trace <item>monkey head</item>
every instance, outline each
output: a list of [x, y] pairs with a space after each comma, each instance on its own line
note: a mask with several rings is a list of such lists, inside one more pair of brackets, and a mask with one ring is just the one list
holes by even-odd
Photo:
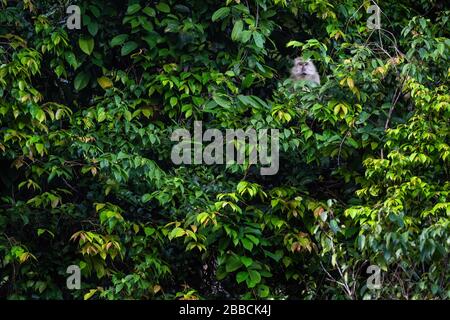
[[307, 80], [320, 84], [320, 78], [318, 74], [317, 70], [314, 64], [310, 59], [304, 60], [303, 58], [299, 57], [294, 60], [294, 65], [291, 70], [291, 75], [292, 79], [297, 80]]

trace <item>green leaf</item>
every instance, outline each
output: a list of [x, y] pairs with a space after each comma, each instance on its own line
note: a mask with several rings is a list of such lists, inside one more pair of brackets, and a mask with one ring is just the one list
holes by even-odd
[[283, 252], [282, 250], [278, 250], [274, 253], [273, 253], [269, 251], [264, 250], [265, 255], [273, 259], [277, 262], [283, 257]]
[[106, 114], [104, 110], [102, 109], [100, 110], [99, 110], [97, 118], [97, 121], [100, 122], [104, 121], [106, 118]]
[[250, 87], [253, 83], [255, 78], [255, 75], [253, 74], [247, 74], [247, 75], [244, 79], [242, 83], [242, 87], [245, 89]]
[[177, 238], [182, 236], [186, 234], [186, 232], [182, 229], [178, 227], [174, 229], [173, 229], [169, 236], [170, 239]]
[[259, 240], [258, 238], [250, 234], [247, 234], [246, 237], [247, 238], [251, 240], [255, 245], [258, 245], [260, 241]]
[[242, 271], [236, 274], [236, 279], [237, 283], [241, 283], [246, 280], [247, 280], [248, 276], [249, 278], [249, 273], [246, 271]]
[[127, 55], [137, 48], [138, 46], [137, 42], [131, 41], [129, 42], [128, 42], [122, 47], [121, 51], [121, 55], [123, 56]]
[[244, 256], [240, 256], [242, 257], [240, 258], [245, 267], [247, 267], [247, 268], [253, 264], [253, 262], [252, 258]]
[[127, 15], [131, 15], [139, 11], [141, 8], [140, 4], [135, 4], [128, 6], [127, 11]]
[[128, 37], [128, 35], [126, 34], [122, 34], [115, 36], [110, 43], [111, 47], [116, 47], [114, 46], [122, 45]]
[[253, 33], [253, 38], [255, 43], [257, 47], [262, 48], [264, 48], [264, 43], [265, 41], [263, 37], [260, 33], [256, 32]]
[[293, 40], [295, 41], [289, 41], [286, 46], [287, 47], [299, 47], [303, 46], [303, 43]]
[[240, 18], [234, 25], [232, 30], [231, 37], [233, 41], [235, 41], [240, 40], [243, 29], [243, 22]]
[[157, 43], [159, 36], [154, 32], [151, 33], [142, 38], [148, 45], [148, 46], [150, 49], [154, 48], [157, 44]]
[[[46, 120], [46, 116], [45, 112], [39, 107], [37, 106], [33, 106], [30, 108], [30, 112], [33, 118], [37, 119], [40, 122], [42, 122]], [[38, 139], [37, 136], [35, 141], [39, 140]]]
[[330, 221], [330, 227], [335, 234], [340, 231], [340, 228], [337, 223], [336, 220], [334, 220], [334, 219]]
[[246, 30], [242, 32], [242, 35], [240, 41], [243, 43], [247, 43], [250, 39], [252, 35], [252, 32], [250, 30]]
[[43, 155], [44, 145], [40, 143], [36, 143], [38, 144], [35, 144], [35, 147], [38, 152], [41, 156]]
[[89, 82], [90, 76], [89, 74], [83, 71], [79, 73], [78, 73], [74, 80], [74, 88], [78, 91], [82, 90], [83, 89], [87, 86]]
[[155, 233], [156, 230], [153, 228], [149, 227], [145, 227], [144, 230], [144, 232], [146, 236], [150, 236], [154, 233]]
[[225, 99], [221, 96], [213, 96], [213, 100], [220, 106], [225, 108], [229, 108], [231, 106], [230, 102]]
[[74, 53], [70, 51], [66, 52], [64, 56], [65, 56], [66, 61], [75, 69], [78, 67], [78, 63], [76, 59], [76, 57]]
[[36, 114], [35, 118], [40, 122], [46, 121], [44, 120], [46, 119], [45, 112], [43, 110], [39, 109], [36, 113]]
[[150, 7], [146, 7], [141, 11], [147, 15], [151, 17], [155, 17], [156, 13], [154, 9]]
[[226, 266], [226, 270], [228, 273], [233, 272], [240, 268], [242, 265], [242, 263], [239, 257], [232, 255], [227, 259]]
[[358, 248], [361, 250], [363, 250], [365, 246], [366, 237], [363, 235], [359, 235], [357, 240], [358, 242]]
[[248, 249], [246, 250], [251, 251], [253, 248], [253, 244], [249, 239], [245, 238], [246, 239], [241, 239], [241, 241], [245, 249]]
[[249, 273], [249, 277], [247, 280], [247, 284], [249, 288], [252, 288], [256, 286], [261, 280], [261, 276], [259, 272], [255, 270], [249, 270], [248, 273]]
[[97, 34], [99, 27], [97, 23], [95, 22], [90, 22], [87, 27], [88, 27], [88, 30], [91, 35], [94, 36]]
[[212, 17], [212, 21], [214, 22], [225, 17], [229, 15], [230, 11], [230, 8], [226, 7], [222, 7], [213, 13]]
[[91, 55], [92, 51], [93, 53], [94, 45], [94, 39], [91, 37], [87, 37], [83, 36], [79, 38], [79, 46], [83, 52], [87, 54], [87, 55]]
[[156, 8], [160, 11], [164, 13], [170, 13], [170, 8], [166, 3], [162, 2], [160, 2], [160, 3], [156, 5]]
[[266, 285], [259, 285], [258, 288], [258, 293], [261, 298], [265, 298], [269, 296], [270, 292], [270, 288]]

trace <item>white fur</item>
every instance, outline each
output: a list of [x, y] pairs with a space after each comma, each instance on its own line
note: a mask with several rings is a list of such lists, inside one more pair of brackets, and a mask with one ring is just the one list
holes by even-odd
[[305, 61], [301, 58], [296, 58], [294, 61], [294, 65], [291, 70], [291, 78], [294, 80], [305, 80], [313, 82], [319, 85], [320, 85], [320, 77], [315, 66], [313, 62], [309, 59]]

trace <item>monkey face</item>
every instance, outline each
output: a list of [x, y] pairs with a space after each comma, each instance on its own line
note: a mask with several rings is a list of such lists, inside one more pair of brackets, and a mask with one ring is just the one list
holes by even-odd
[[299, 77], [307, 75], [312, 75], [316, 73], [316, 71], [315, 67], [311, 61], [312, 60], [307, 60], [305, 61], [301, 58], [296, 58], [294, 61], [294, 65], [292, 69], [292, 75], [295, 77]]

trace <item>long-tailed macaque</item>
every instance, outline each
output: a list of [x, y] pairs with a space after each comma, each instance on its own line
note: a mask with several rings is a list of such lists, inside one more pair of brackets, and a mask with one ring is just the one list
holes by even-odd
[[309, 59], [305, 61], [302, 57], [297, 57], [294, 61], [294, 65], [291, 70], [291, 79], [298, 81], [299, 80], [305, 80], [313, 82], [319, 85], [320, 85], [320, 77], [315, 66], [313, 62]]

